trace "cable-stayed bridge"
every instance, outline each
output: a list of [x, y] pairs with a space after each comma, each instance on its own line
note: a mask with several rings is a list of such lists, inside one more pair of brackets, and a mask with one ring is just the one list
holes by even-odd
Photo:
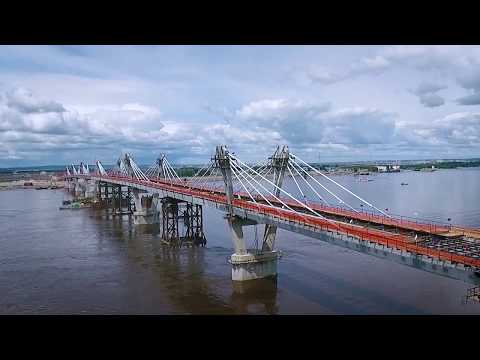
[[[83, 163], [66, 168], [65, 178], [77, 192], [83, 191], [106, 201], [119, 212], [125, 204], [132, 211], [136, 224], [144, 224], [162, 222], [162, 239], [171, 244], [179, 244], [186, 239], [195, 244], [205, 245], [205, 237], [203, 233], [202, 206], [210, 206], [225, 212], [235, 251], [231, 258], [233, 280], [239, 281], [256, 279], [276, 275], [279, 253], [275, 248], [275, 240], [278, 228], [298, 233], [371, 255], [480, 286], [480, 230], [393, 216], [352, 191], [289, 151], [288, 146], [278, 147], [273, 155], [260, 164], [250, 165], [244, 162], [224, 146], [218, 146], [210, 161], [191, 178], [180, 179], [164, 153], [145, 171], [141, 170], [130, 154], [122, 155], [112, 170], [107, 171], [98, 160], [93, 170]], [[258, 224], [266, 224], [261, 239], [255, 239], [255, 245], [248, 247], [241, 228]], [[293, 190], [287, 191], [284, 186], [286, 176], [293, 182]], [[179, 219], [183, 219], [185, 234], [181, 236]], [[360, 208], [352, 205], [353, 201], [361, 204]]]

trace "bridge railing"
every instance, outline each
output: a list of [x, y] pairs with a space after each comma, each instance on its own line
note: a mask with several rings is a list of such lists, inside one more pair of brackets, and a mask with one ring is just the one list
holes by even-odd
[[[359, 209], [355, 212], [348, 208], [339, 206], [332, 206], [312, 201], [308, 201], [309, 206], [313, 207], [314, 209], [332, 213], [341, 216], [349, 216], [362, 219], [384, 225], [390, 225], [410, 228], [414, 230], [423, 231], [427, 231], [433, 233], [447, 232], [452, 229], [452, 225], [432, 220], [422, 220], [403, 215], [391, 214], [391, 217], [380, 215], [369, 210], [363, 209]], [[214, 191], [220, 193], [224, 193], [223, 191], [207, 186], [198, 186], [192, 187], [190, 183], [180, 180], [168, 180], [157, 179], [149, 181], [153, 183], [159, 183], [167, 185], [177, 185], [192, 189], [197, 189], [205, 191]], [[136, 179], [130, 178], [123, 175], [109, 174], [108, 177], [130, 181], [135, 181]], [[281, 199], [285, 202], [296, 206], [296, 204], [289, 199]], [[267, 196], [270, 202], [277, 202], [273, 197]], [[249, 195], [240, 191], [235, 194], [240, 194], [245, 197]], [[263, 199], [257, 194], [255, 198], [260, 201]], [[91, 175], [82, 175], [86, 177]], [[102, 175], [94, 175], [100, 177]]]
[[[393, 214], [389, 217], [375, 213], [371, 211], [363, 209], [356, 212], [344, 207], [334, 206], [328, 206], [319, 202], [308, 201], [309, 206], [314, 209], [340, 216], [348, 216], [366, 221], [374, 222], [382, 225], [404, 227], [414, 230], [435, 233], [447, 232], [451, 230], [452, 224], [445, 224], [429, 220], [423, 221], [406, 216]], [[225, 192], [208, 186], [197, 186], [193, 187], [187, 182], [179, 180], [168, 181], [166, 180], [157, 179], [153, 181], [147, 182], [149, 186], [152, 183], [159, 183], [165, 185], [173, 185], [180, 186], [191, 189], [197, 189], [203, 191], [213, 191], [217, 193], [223, 193]], [[112, 174], [108, 177], [135, 182], [138, 180], [120, 175]], [[297, 206], [291, 199], [282, 199], [286, 204]], [[277, 202], [272, 196], [266, 196], [273, 203]], [[237, 192], [237, 194], [248, 197], [247, 193]], [[253, 197], [261, 202], [260, 194]]]
[[480, 259], [476, 259], [466, 256], [452, 253], [438, 249], [428, 248], [411, 242], [411, 238], [398, 234], [387, 234], [381, 231], [373, 229], [358, 227], [346, 224], [339, 225], [320, 218], [305, 214], [296, 214], [288, 212], [283, 209], [275, 209], [261, 205], [239, 200], [235, 200], [235, 204], [243, 208], [254, 210], [259, 213], [285, 219], [303, 225], [309, 225], [317, 228], [323, 231], [337, 232], [363, 240], [371, 241], [388, 247], [434, 258], [444, 261], [449, 261], [453, 263], [459, 263], [473, 267], [480, 268]]
[[[430, 257], [454, 263], [460, 263], [469, 266], [480, 268], [480, 259], [476, 259], [462, 255], [451, 253], [443, 250], [428, 248], [411, 242], [412, 238], [399, 234], [391, 234], [375, 229], [361, 227], [350, 224], [340, 224], [327, 219], [312, 215], [293, 211], [253, 202], [242, 199], [233, 199], [232, 205], [239, 208], [256, 212], [256, 213], [296, 223], [300, 225], [313, 227], [321, 231], [335, 232], [360, 239], [369, 241], [392, 248]], [[127, 178], [123, 176], [113, 175], [96, 177], [108, 179], [108, 178], [126, 181], [132, 183], [180, 193], [181, 194], [195, 196], [199, 198], [225, 204], [227, 203], [225, 195], [220, 192], [216, 192], [211, 189], [190, 188], [185, 184], [171, 184], [168, 182], [154, 182]]]
[[[431, 224], [437, 228], [440, 229], [444, 228], [448, 229], [452, 229], [452, 224], [446, 223], [441, 221], [423, 218], [413, 217], [398, 214], [390, 213], [391, 216], [396, 219], [401, 221], [402, 223], [411, 224]], [[371, 215], [379, 215], [370, 210], [360, 209], [356, 209], [360, 212]]]
[[[354, 211], [348, 208], [327, 205], [309, 200], [307, 203], [312, 209], [340, 216], [346, 216], [376, 223], [382, 225], [402, 227], [408, 228], [412, 230], [423, 231], [431, 233], [436, 233], [447, 232], [451, 230], [452, 226], [438, 222], [430, 221], [431, 220], [420, 221], [417, 219], [407, 217], [393, 214], [389, 217], [384, 215], [380, 215], [376, 213], [367, 210], [363, 210]], [[291, 206], [299, 207], [297, 203], [289, 199], [282, 198], [282, 201]], [[278, 203], [278, 201], [271, 196], [267, 196], [268, 200], [273, 203]], [[263, 201], [259, 195], [253, 197], [259, 201]], [[238, 193], [245, 197], [249, 197], [247, 193]]]

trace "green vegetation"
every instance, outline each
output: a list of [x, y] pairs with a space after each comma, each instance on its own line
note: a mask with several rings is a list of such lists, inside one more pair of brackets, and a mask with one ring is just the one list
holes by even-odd
[[428, 162], [416, 164], [401, 165], [401, 169], [415, 170], [419, 170], [423, 168], [430, 168], [433, 166], [438, 169], [452, 169], [460, 167], [480, 167], [480, 160], [469, 160], [467, 161], [456, 161], [434, 162]]
[[194, 167], [181, 167], [183, 168], [179, 168], [175, 169], [179, 177], [191, 177], [195, 175], [200, 168]]
[[311, 164], [311, 166], [318, 170], [323, 171], [327, 171], [330, 169], [338, 170], [342, 169], [343, 170], [347, 170], [353, 172], [367, 171], [372, 172], [377, 172], [378, 170], [376, 166], [374, 165], [365, 164], [359, 165], [353, 165], [335, 164], [329, 165]]
[[355, 165], [348, 167], [354, 171], [352, 172], [364, 171], [362, 170], [367, 170], [370, 172], [377, 172], [378, 170], [379, 169], [375, 166], [371, 165]]

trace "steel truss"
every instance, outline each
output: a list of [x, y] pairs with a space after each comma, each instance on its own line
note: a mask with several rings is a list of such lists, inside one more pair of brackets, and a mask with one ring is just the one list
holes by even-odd
[[101, 181], [99, 181], [98, 184], [97, 195], [100, 205], [101, 206], [111, 210], [113, 214], [117, 214], [121, 215], [128, 214], [132, 214], [135, 210], [135, 205], [134, 200], [133, 193], [132, 189], [128, 186], [123, 186]]
[[162, 240], [169, 245], [178, 247], [185, 246], [205, 246], [206, 242], [206, 238], [203, 231], [203, 217], [202, 206], [167, 197], [161, 200], [162, 206]]

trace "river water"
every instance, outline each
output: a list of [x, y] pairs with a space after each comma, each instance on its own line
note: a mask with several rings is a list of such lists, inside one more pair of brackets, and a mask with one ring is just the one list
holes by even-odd
[[[227, 258], [232, 254], [232, 246], [227, 226], [222, 213], [204, 207], [204, 223], [208, 246], [201, 248], [171, 249], [161, 245], [156, 227], [136, 228], [127, 217], [113, 219], [100, 210], [61, 211], [57, 209], [69, 195], [64, 190], [0, 190], [0, 314], [480, 314], [480, 303], [465, 304], [463, 298], [470, 285], [328, 244], [318, 240], [279, 230], [276, 245], [284, 254], [278, 265], [278, 281], [260, 281], [251, 288], [239, 291], [233, 287]], [[480, 169], [441, 170], [433, 173], [407, 172], [371, 176], [372, 181], [360, 181], [354, 176], [336, 176], [336, 180], [388, 212], [407, 216], [427, 218], [480, 227]], [[247, 227], [245, 233], [252, 243], [255, 227]], [[294, 193], [295, 185], [287, 178], [285, 187]], [[257, 226], [258, 236], [262, 235], [263, 227]], [[409, 186], [400, 186], [403, 181]]]

